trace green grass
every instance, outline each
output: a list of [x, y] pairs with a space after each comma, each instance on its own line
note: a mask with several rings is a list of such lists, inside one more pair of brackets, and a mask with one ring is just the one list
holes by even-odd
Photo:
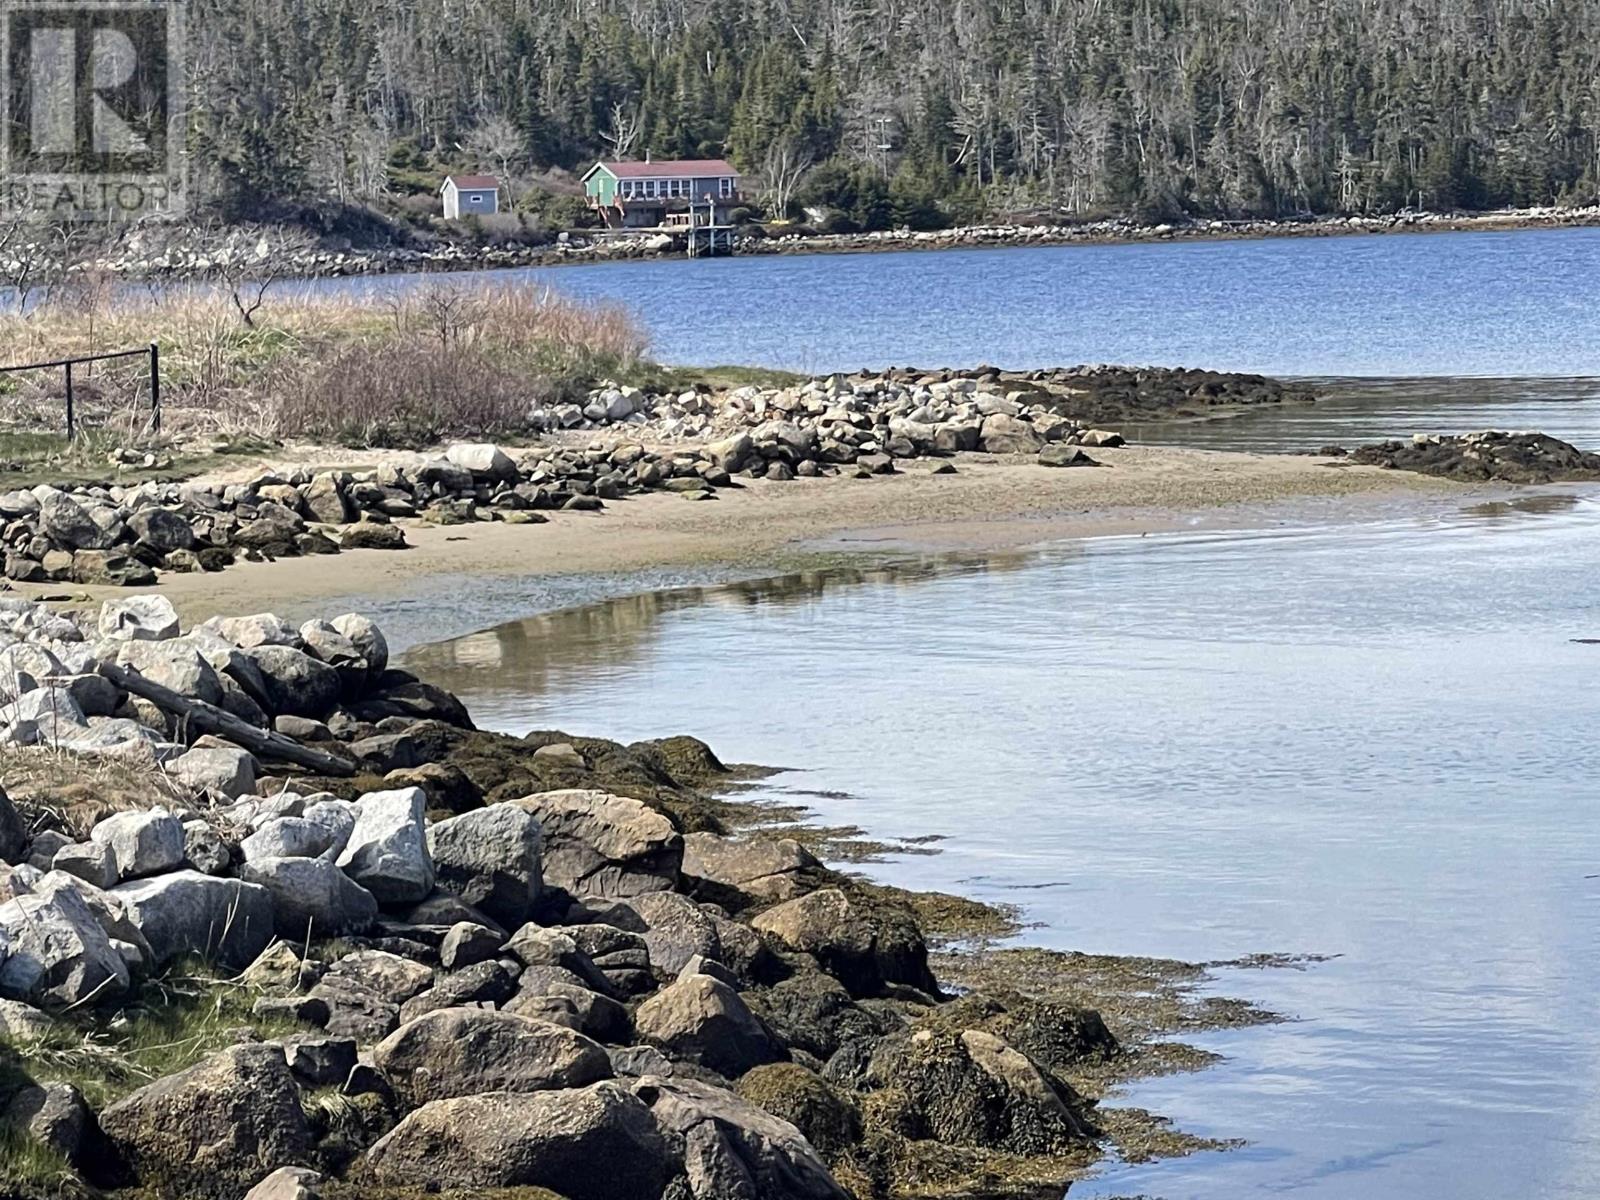
[[0, 1178], [7, 1190], [3, 1193], [8, 1196], [33, 1197], [77, 1196], [82, 1194], [81, 1185], [77, 1185], [78, 1176], [68, 1162], [53, 1151], [13, 1129], [0, 1126]]
[[265, 1039], [304, 1030], [287, 1020], [265, 1020], [250, 1013], [257, 991], [216, 975], [203, 966], [175, 964], [159, 977], [148, 980], [121, 1013], [122, 1022], [114, 1030], [86, 1015], [77, 1020], [62, 1018], [49, 1036], [41, 1042], [11, 1047], [0, 1041], [0, 1096], [29, 1081], [74, 1084], [97, 1111], [153, 1080], [187, 1069], [211, 1053], [237, 1043], [240, 1027], [249, 1027]]
[[[210, 454], [165, 454], [157, 449], [158, 456], [170, 460], [168, 464], [156, 469], [110, 463], [109, 454], [126, 440], [97, 431], [86, 432], [70, 443], [63, 433], [28, 431], [0, 431], [0, 490], [14, 490], [42, 483], [65, 484], [88, 484], [106, 482], [136, 484], [150, 480], [183, 479], [199, 474], [211, 464]], [[258, 453], [253, 447], [238, 453]]]

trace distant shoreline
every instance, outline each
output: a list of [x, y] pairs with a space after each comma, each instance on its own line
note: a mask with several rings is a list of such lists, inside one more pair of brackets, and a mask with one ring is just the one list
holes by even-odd
[[[1228, 221], [1215, 219], [1149, 223], [1119, 218], [1068, 225], [991, 224], [921, 232], [907, 230], [843, 234], [741, 236], [736, 256], [809, 255], [1022, 247], [1094, 246], [1360, 236], [1384, 234], [1493, 232], [1600, 227], [1600, 204], [1585, 207], [1512, 209], [1478, 213], [1410, 212], [1378, 217], [1320, 217], [1297, 220]], [[318, 249], [295, 257], [288, 269], [278, 271], [282, 282], [348, 277], [461, 272], [588, 265], [624, 261], [688, 259], [671, 235], [642, 229], [637, 237], [600, 239], [591, 231], [572, 231], [557, 236], [566, 240], [544, 245], [476, 248], [452, 244], [428, 251], [398, 247], [339, 251]], [[182, 281], [202, 278], [216, 265], [218, 247], [178, 245], [151, 258], [125, 257], [93, 264], [128, 279]], [[248, 236], [235, 243], [250, 244]]]

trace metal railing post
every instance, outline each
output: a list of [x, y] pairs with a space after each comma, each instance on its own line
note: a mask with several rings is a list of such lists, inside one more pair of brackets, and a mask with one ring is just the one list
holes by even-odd
[[150, 382], [152, 419], [151, 423], [152, 433], [159, 436], [161, 428], [161, 419], [159, 347], [156, 342], [152, 341], [149, 348], [150, 358]]
[[73, 362], [70, 360], [65, 363], [65, 398], [66, 420], [66, 435], [69, 442], [74, 440], [75, 434], [73, 373]]

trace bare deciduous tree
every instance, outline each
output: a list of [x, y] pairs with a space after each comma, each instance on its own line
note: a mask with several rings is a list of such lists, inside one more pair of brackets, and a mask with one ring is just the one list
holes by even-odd
[[784, 137], [774, 142], [768, 149], [763, 161], [759, 178], [760, 195], [773, 218], [782, 219], [786, 217], [795, 196], [813, 162], [811, 153], [799, 147], [792, 138]]

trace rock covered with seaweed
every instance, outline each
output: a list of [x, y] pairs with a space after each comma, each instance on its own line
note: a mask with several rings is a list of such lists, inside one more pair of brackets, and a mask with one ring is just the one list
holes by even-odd
[[[1121, 1052], [1098, 1015], [998, 994], [950, 999], [931, 969], [924, 923], [909, 898], [832, 871], [794, 840], [732, 836], [731, 805], [708, 794], [728, 773], [705, 745], [687, 737], [627, 745], [546, 732], [518, 738], [478, 731], [455, 698], [389, 665], [383, 632], [355, 614], [293, 627], [270, 614], [212, 621], [185, 634], [165, 600], [141, 595], [81, 615], [4, 602], [8, 755], [78, 763], [55, 788], [15, 787], [0, 805], [0, 1019], [6, 1048], [0, 1095], [8, 1142], [81, 1186], [200, 1196], [414, 1195], [456, 1189], [541, 1189], [564, 1197], [830, 1198], [939, 1193], [973, 1177], [1061, 1181], [1096, 1153], [1096, 1108], [1066, 1076]], [[116, 791], [82, 784], [109, 770], [137, 781]], [[179, 1019], [195, 1023], [154, 1036], [116, 1032]]]

